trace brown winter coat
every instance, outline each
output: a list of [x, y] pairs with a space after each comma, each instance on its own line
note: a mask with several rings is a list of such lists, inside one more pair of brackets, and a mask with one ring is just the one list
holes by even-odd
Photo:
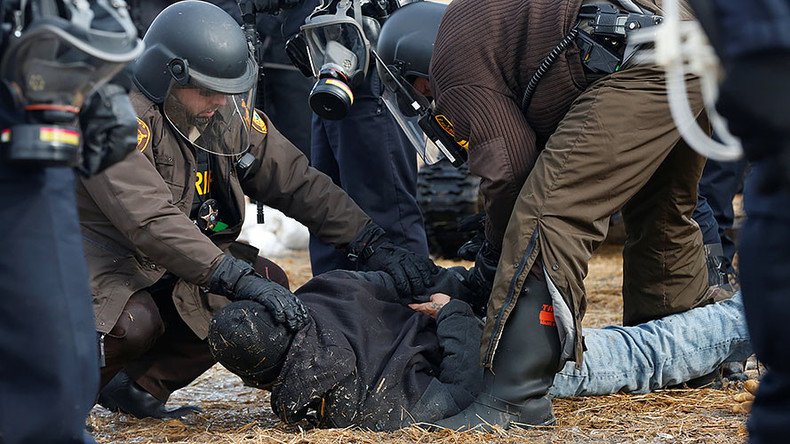
[[169, 127], [158, 107], [137, 90], [129, 94], [138, 116], [138, 149], [122, 162], [91, 178], [81, 180], [77, 188], [78, 202], [85, 252], [90, 272], [97, 331], [107, 333], [112, 329], [130, 296], [156, 282], [168, 271], [181, 278], [173, 292], [174, 303], [185, 322], [201, 338], [205, 338], [211, 310], [228, 303], [224, 297], [202, 294], [198, 286], [204, 286], [226, 250], [239, 235], [244, 217], [244, 195], [280, 210], [304, 224], [325, 242], [341, 247], [349, 243], [370, 220], [364, 212], [338, 187], [327, 176], [308, 166], [308, 160], [262, 116], [265, 125], [254, 125], [250, 137], [251, 151], [261, 162], [260, 169], [241, 183], [229, 158], [216, 157], [221, 177], [229, 180], [235, 214], [223, 218], [230, 227], [208, 239], [189, 218], [196, 182], [196, 163], [191, 145]]
[[[708, 282], [699, 226], [690, 218], [696, 202], [696, 185], [705, 160], [682, 142], [669, 112], [663, 71], [653, 66], [631, 67], [588, 83], [577, 48], [572, 45], [549, 70], [539, 84], [526, 111], [521, 110], [524, 90], [540, 63], [573, 27], [583, 0], [486, 0], [454, 0], [447, 8], [438, 33], [430, 69], [436, 111], [452, 122], [456, 140], [469, 140], [469, 171], [481, 177], [481, 189], [489, 219], [485, 237], [502, 251], [491, 295], [482, 347], [483, 364], [490, 366], [509, 316], [529, 274], [547, 279], [565, 357], [582, 357], [581, 322], [586, 306], [584, 284], [589, 258], [606, 235], [610, 215], [622, 208], [628, 236], [624, 251], [624, 323], [633, 324], [687, 309], [704, 302]], [[695, 113], [702, 109], [698, 82], [687, 82]], [[635, 0], [639, 5], [660, 14], [661, 0]]]
[[[575, 25], [582, 0], [535, 0], [511, 2], [497, 0], [493, 1], [454, 1], [449, 6], [440, 25], [430, 71], [437, 112], [445, 114], [453, 126], [456, 140], [468, 140], [470, 149], [469, 167], [472, 173], [482, 178], [481, 190], [485, 197], [485, 209], [488, 216], [486, 235], [496, 246], [500, 244], [517, 196], [539, 153], [574, 101], [588, 87], [578, 49], [574, 44], [563, 54], [540, 81], [526, 113], [521, 112], [521, 101], [526, 86], [542, 61]], [[652, 12], [660, 13], [661, 0], [635, 0], [638, 5]], [[503, 152], [491, 152], [490, 141], [502, 137], [508, 142]], [[681, 6], [683, 17], [690, 17], [687, 7]]]

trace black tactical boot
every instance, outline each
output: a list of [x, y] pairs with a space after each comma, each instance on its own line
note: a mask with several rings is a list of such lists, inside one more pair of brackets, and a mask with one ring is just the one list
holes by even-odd
[[173, 408], [165, 407], [165, 402], [158, 399], [146, 391], [132, 380], [125, 372], [121, 371], [102, 389], [99, 395], [98, 403], [111, 411], [127, 413], [139, 418], [150, 417], [164, 419], [176, 419], [181, 418], [191, 413], [202, 412], [199, 407], [189, 405]]
[[546, 284], [529, 275], [522, 293], [506, 324], [495, 355], [492, 368], [485, 371], [484, 387], [481, 393], [471, 405], [457, 415], [435, 422], [440, 427], [455, 430], [466, 430], [471, 429], [490, 430], [496, 425], [506, 429], [515, 426], [536, 426], [551, 425], [555, 423], [551, 402], [546, 396], [555, 374], [559, 369], [560, 353], [559, 336], [554, 322], [552, 302]]

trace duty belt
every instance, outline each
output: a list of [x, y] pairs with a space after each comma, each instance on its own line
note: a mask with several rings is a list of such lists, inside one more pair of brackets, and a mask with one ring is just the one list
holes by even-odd
[[525, 90], [521, 103], [524, 113], [528, 109], [531, 99], [540, 80], [561, 55], [575, 42], [579, 48], [581, 53], [581, 62], [590, 81], [621, 70], [629, 62], [640, 46], [628, 43], [628, 36], [635, 31], [660, 24], [664, 20], [661, 16], [646, 12], [630, 0], [586, 0], [581, 6], [576, 26], [566, 35], [541, 63], [531, 78]]

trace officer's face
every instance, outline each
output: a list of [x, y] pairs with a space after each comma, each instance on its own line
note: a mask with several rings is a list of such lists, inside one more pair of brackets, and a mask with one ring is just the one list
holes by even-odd
[[192, 87], [174, 88], [173, 94], [181, 105], [188, 116], [195, 119], [208, 119], [212, 117], [218, 109], [224, 106], [227, 101], [226, 95], [202, 88]]
[[428, 78], [420, 77], [416, 77], [412, 83], [412, 85], [416, 91], [420, 93], [424, 96], [428, 98], [432, 98], [433, 96], [432, 91], [430, 85], [430, 81]]

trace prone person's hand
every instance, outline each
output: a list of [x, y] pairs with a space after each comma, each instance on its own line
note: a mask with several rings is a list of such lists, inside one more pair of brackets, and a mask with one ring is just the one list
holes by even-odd
[[436, 319], [440, 311], [452, 298], [448, 295], [441, 293], [435, 293], [431, 295], [429, 302], [408, 304], [408, 306], [412, 309]]

